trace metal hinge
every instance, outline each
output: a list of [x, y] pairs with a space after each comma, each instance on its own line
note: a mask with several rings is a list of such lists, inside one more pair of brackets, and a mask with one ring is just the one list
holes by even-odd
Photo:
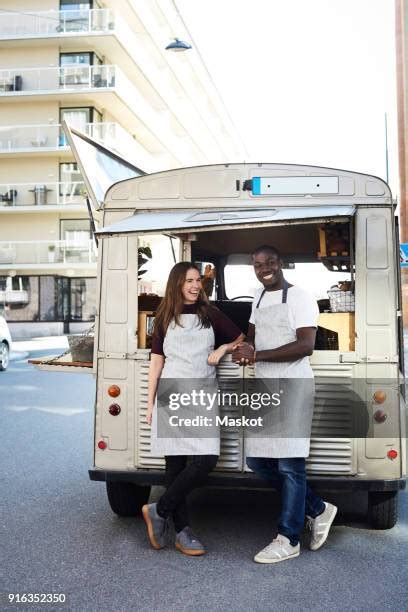
[[98, 351], [97, 357], [99, 358], [114, 359], [126, 359], [126, 353], [112, 352], [104, 352]]

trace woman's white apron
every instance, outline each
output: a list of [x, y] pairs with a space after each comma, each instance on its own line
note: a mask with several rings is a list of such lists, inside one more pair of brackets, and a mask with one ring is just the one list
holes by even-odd
[[[188, 386], [184, 379], [202, 379], [202, 384], [209, 393], [217, 391], [215, 367], [208, 365], [207, 360], [210, 353], [214, 350], [215, 338], [212, 326], [208, 328], [201, 327], [198, 315], [194, 314], [181, 314], [180, 319], [181, 325], [176, 325], [173, 321], [169, 326], [164, 339], [163, 350], [166, 357], [160, 379], [172, 379], [171, 384], [172, 393], [185, 392]], [[204, 428], [191, 428], [194, 437], [185, 437], [186, 430], [179, 431], [175, 427], [173, 437], [158, 437], [157, 425], [158, 417], [157, 411], [158, 407], [156, 402], [154, 407], [152, 423], [151, 444], [151, 453], [156, 456], [165, 455], [199, 455], [208, 454], [219, 455], [220, 449], [220, 437], [218, 428], [211, 428], [211, 432], [215, 432], [214, 437], [199, 437]], [[214, 419], [218, 413], [217, 403], [212, 410], [207, 413], [210, 418]], [[193, 405], [191, 411], [191, 417], [195, 417]], [[176, 379], [180, 379], [179, 384]], [[176, 410], [173, 414], [177, 414]]]

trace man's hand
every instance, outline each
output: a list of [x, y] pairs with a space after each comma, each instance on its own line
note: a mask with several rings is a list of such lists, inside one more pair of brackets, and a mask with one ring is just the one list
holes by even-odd
[[146, 421], [151, 427], [152, 422], [153, 406], [154, 405], [150, 405], [147, 410], [146, 417]]
[[242, 365], [246, 365], [254, 362], [255, 351], [253, 346], [245, 342], [243, 342], [238, 344], [233, 348], [232, 359], [235, 363]]

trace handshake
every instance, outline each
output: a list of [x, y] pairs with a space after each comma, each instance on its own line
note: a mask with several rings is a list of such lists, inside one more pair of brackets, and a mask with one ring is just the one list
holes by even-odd
[[255, 363], [255, 359], [256, 353], [254, 347], [246, 342], [240, 342], [233, 347], [232, 356], [232, 361], [241, 365], [246, 365]]

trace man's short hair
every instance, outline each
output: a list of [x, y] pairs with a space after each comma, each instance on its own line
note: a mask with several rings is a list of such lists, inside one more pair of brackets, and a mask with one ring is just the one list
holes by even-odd
[[281, 255], [278, 249], [270, 245], [262, 245], [258, 247], [252, 252], [252, 256], [255, 256], [263, 252], [269, 253], [274, 255], [279, 259], [281, 259]]

